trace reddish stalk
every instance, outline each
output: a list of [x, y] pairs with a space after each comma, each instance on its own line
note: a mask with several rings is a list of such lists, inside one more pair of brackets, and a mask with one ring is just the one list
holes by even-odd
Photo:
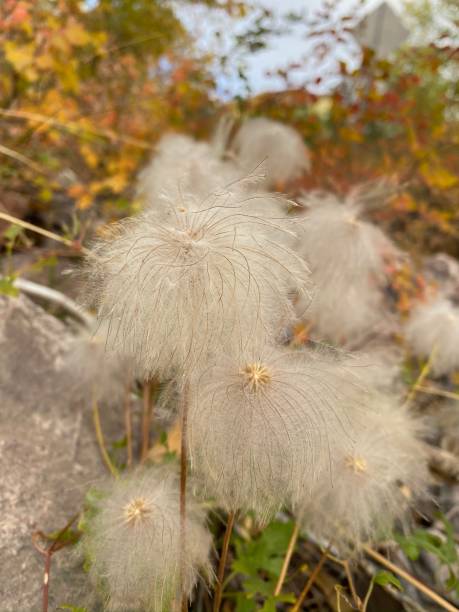
[[299, 612], [304, 601], [306, 597], [314, 583], [322, 568], [327, 558], [329, 548], [327, 548], [322, 554], [320, 559], [318, 563], [311, 574], [304, 588], [293, 607], [291, 608], [291, 612]]
[[183, 389], [181, 403], [181, 445], [180, 468], [180, 521], [181, 553], [180, 570], [181, 578], [181, 606], [182, 612], [188, 611], [188, 603], [184, 588], [184, 573], [186, 558], [186, 497], [188, 458], [187, 437], [189, 390], [189, 383], [185, 381]]
[[48, 612], [49, 604], [49, 585], [50, 579], [51, 561], [53, 554], [71, 543], [71, 540], [63, 540], [61, 539], [77, 519], [79, 515], [78, 514], [73, 517], [70, 520], [52, 541], [52, 544], [47, 548], [43, 547], [38, 544], [38, 538], [45, 540], [51, 540], [44, 532], [38, 531], [32, 534], [32, 542], [37, 551], [43, 556], [45, 561], [43, 579], [42, 602], [42, 612]]

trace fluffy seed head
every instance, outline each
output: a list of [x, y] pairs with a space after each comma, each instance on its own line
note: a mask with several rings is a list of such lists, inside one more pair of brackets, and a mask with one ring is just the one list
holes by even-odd
[[188, 441], [192, 467], [202, 481], [208, 495], [215, 498], [219, 504], [227, 510], [253, 510], [262, 522], [283, 504], [288, 495], [299, 495], [310, 489], [318, 473], [329, 468], [329, 440], [337, 431], [346, 438], [347, 422], [341, 410], [342, 398], [356, 398], [365, 393], [345, 366], [322, 354], [269, 347], [265, 346], [257, 350], [252, 349], [235, 356], [219, 357], [195, 382], [188, 422]]
[[208, 194], [233, 182], [240, 178], [241, 172], [231, 162], [223, 162], [218, 156], [218, 152], [208, 143], [196, 141], [187, 136], [175, 134], [167, 134], [160, 139], [150, 163], [140, 172], [137, 188], [137, 194], [145, 203], [146, 207], [152, 208], [164, 215], [171, 215], [171, 200], [178, 209], [182, 198], [194, 198], [197, 204], [206, 198]]
[[94, 401], [113, 404], [119, 402], [126, 392], [130, 374], [126, 359], [122, 354], [116, 352], [106, 353], [106, 345], [107, 331], [106, 326], [95, 323], [92, 330], [82, 329], [72, 341], [62, 363], [62, 370], [65, 380], [70, 379], [73, 389], [72, 393], [90, 403]]
[[[150, 612], [161, 612], [172, 609], [172, 604], [180, 595], [181, 548], [180, 533], [179, 488], [176, 476], [167, 468], [154, 468], [134, 473], [108, 485], [98, 503], [97, 513], [88, 515], [83, 540], [83, 546], [90, 564], [90, 575], [105, 596], [107, 609], [112, 611], [143, 610]], [[184, 559], [184, 594], [189, 597], [196, 582], [200, 571], [209, 571], [209, 556], [211, 537], [205, 526], [205, 516], [189, 494], [187, 500], [186, 533], [186, 545]]]
[[385, 270], [385, 261], [386, 257], [395, 255], [395, 249], [390, 242], [378, 228], [360, 218], [361, 206], [353, 202], [341, 203], [332, 197], [325, 197], [321, 195], [322, 200], [310, 208], [303, 221], [303, 232], [298, 247], [299, 251], [310, 265], [316, 290], [313, 301], [307, 311], [303, 307], [304, 316], [312, 322], [318, 335], [333, 342], [338, 343], [357, 339], [380, 324], [384, 317], [382, 289], [387, 281]]
[[409, 414], [392, 402], [375, 395], [363, 419], [351, 420], [353, 427], [350, 432], [351, 446], [347, 440], [344, 445], [339, 437], [333, 440], [330, 454], [332, 463], [330, 472], [321, 474], [308, 497], [294, 504], [297, 513], [306, 527], [325, 540], [330, 541], [346, 554], [352, 549], [357, 550], [362, 543], [384, 536], [393, 526], [394, 521], [403, 517], [409, 506], [409, 501], [403, 492], [409, 490], [412, 499], [424, 491], [427, 480], [426, 456], [419, 438], [421, 426]]
[[439, 298], [420, 305], [413, 310], [405, 329], [405, 337], [413, 353], [419, 357], [428, 358], [432, 353], [432, 372], [438, 376], [449, 374], [459, 369], [459, 308], [453, 306], [451, 302], [443, 298]]
[[300, 287], [300, 294], [309, 291], [309, 271], [304, 261], [289, 247], [273, 240], [271, 232], [291, 234], [292, 221], [288, 219], [271, 219], [246, 212], [244, 200], [227, 205], [227, 195], [215, 195], [213, 204], [203, 210], [188, 209], [181, 213], [176, 211], [167, 221], [151, 212], [120, 222], [108, 236], [97, 243], [89, 260], [89, 293], [97, 305], [99, 318], [108, 326], [107, 348], [128, 354], [134, 361], [141, 375], [170, 375], [172, 370], [190, 369], [224, 344], [232, 343], [241, 346], [254, 336], [261, 334], [273, 335], [293, 318], [291, 287]]
[[310, 169], [310, 162], [308, 152], [299, 133], [289, 126], [266, 118], [255, 118], [244, 122], [235, 137], [233, 144], [239, 164], [246, 172], [250, 172], [262, 163], [261, 169], [266, 173], [265, 185], [275, 188], [279, 185], [296, 179], [304, 172]]

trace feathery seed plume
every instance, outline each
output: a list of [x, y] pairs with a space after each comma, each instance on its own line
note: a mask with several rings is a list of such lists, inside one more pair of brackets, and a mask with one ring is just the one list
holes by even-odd
[[188, 443], [192, 469], [202, 478], [205, 491], [228, 511], [253, 510], [262, 522], [282, 505], [288, 495], [297, 496], [304, 494], [321, 471], [329, 469], [329, 440], [337, 431], [346, 439], [348, 423], [341, 410], [341, 403], [346, 397], [350, 402], [365, 393], [360, 385], [340, 362], [311, 351], [291, 351], [287, 349], [264, 346], [259, 349], [249, 349], [236, 356], [219, 357], [196, 379], [188, 419]]
[[[98, 503], [97, 511], [87, 518], [82, 544], [90, 564], [90, 575], [105, 597], [107, 610], [125, 612], [133, 610], [144, 610], [148, 612], [165, 612], [172, 609], [172, 604], [180, 598], [181, 571], [183, 564], [181, 560], [179, 489], [176, 475], [167, 467], [140, 470], [110, 483]], [[186, 551], [182, 582], [185, 596], [190, 597], [200, 572], [208, 574], [210, 570], [209, 557], [211, 537], [205, 525], [205, 515], [192, 498], [188, 495], [186, 521]]]
[[413, 498], [424, 490], [427, 480], [427, 464], [424, 448], [419, 439], [420, 425], [409, 413], [392, 402], [374, 395], [374, 404], [368, 406], [365, 421], [359, 419], [354, 422], [354, 429], [351, 434], [353, 441], [350, 449], [348, 443], [342, 444], [340, 438], [336, 438], [331, 453], [332, 466], [330, 474], [323, 473], [314, 486], [310, 497], [294, 502], [295, 511], [306, 527], [318, 536], [332, 542], [345, 552], [348, 548], [358, 550], [360, 544], [385, 535], [390, 531], [395, 520], [403, 517]]
[[348, 339], [356, 340], [379, 324], [384, 317], [382, 288], [387, 281], [385, 269], [385, 256], [395, 255], [395, 248], [377, 226], [360, 219], [361, 205], [350, 201], [343, 205], [334, 198], [323, 197], [321, 201], [311, 208], [303, 220], [304, 233], [298, 246], [299, 251], [310, 265], [316, 290], [315, 296], [305, 315], [314, 325], [318, 335], [337, 343], [344, 342]]
[[411, 314], [405, 329], [406, 339], [413, 353], [419, 357], [428, 358], [434, 350], [432, 361], [432, 372], [437, 376], [449, 374], [459, 369], [459, 308], [454, 306], [448, 299], [438, 298], [416, 307]]
[[107, 324], [107, 348], [127, 354], [133, 359], [139, 372], [147, 378], [157, 374], [168, 377], [173, 371], [190, 369], [230, 341], [240, 347], [256, 334], [274, 335], [294, 317], [291, 295], [291, 287], [299, 287], [300, 294], [307, 295], [309, 290], [309, 270], [303, 259], [287, 246], [272, 238], [271, 232], [291, 234], [292, 220], [257, 216], [246, 212], [244, 198], [228, 203], [228, 194], [215, 194], [207, 207], [201, 210], [187, 209], [176, 211], [167, 220], [150, 212], [124, 220], [113, 227], [111, 234], [95, 244], [92, 257], [88, 261], [90, 283], [88, 289], [97, 306], [99, 319]]
[[310, 161], [308, 152], [300, 134], [290, 126], [265, 118], [254, 118], [244, 122], [234, 138], [233, 147], [240, 165], [245, 171], [250, 172], [263, 162], [262, 167], [266, 174], [265, 185], [271, 188], [288, 182], [297, 179], [301, 174], [310, 169]]

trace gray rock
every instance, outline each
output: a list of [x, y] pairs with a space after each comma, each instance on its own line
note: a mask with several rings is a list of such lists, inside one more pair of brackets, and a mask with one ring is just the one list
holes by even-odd
[[[106, 471], [101, 461], [93, 430], [90, 407], [74, 395], [75, 383], [67, 378], [61, 365], [71, 340], [71, 334], [65, 325], [24, 296], [13, 298], [0, 295], [0, 466], [2, 477], [0, 496], [0, 547], [2, 563], [0, 567], [0, 612], [29, 612], [41, 610], [43, 559], [32, 545], [31, 534], [36, 530], [51, 532], [61, 529], [71, 517], [81, 510], [85, 493], [90, 485], [105, 477]], [[66, 548], [53, 555], [50, 583], [50, 610], [58, 610], [61, 604], [84, 605], [88, 584], [76, 553]], [[123, 437], [120, 416], [114, 410], [103, 416], [111, 437]]]

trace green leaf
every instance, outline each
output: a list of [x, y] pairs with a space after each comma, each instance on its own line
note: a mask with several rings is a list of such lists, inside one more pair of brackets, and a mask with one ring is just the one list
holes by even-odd
[[[276, 610], [276, 603], [283, 602], [294, 602], [293, 594], [283, 594], [275, 598], [273, 594], [282, 565], [284, 555], [288, 545], [293, 528], [293, 522], [286, 523], [274, 520], [265, 530], [252, 540], [248, 541], [235, 537], [234, 542], [236, 554], [232, 566], [232, 571], [243, 575], [242, 586], [244, 592], [236, 597], [236, 610], [241, 611], [259, 609], [269, 612]], [[263, 598], [263, 607], [253, 607], [253, 602], [259, 601]], [[246, 602], [250, 601], [250, 607]]]
[[402, 592], [403, 588], [399, 580], [395, 575], [388, 571], [382, 570], [375, 575], [373, 579], [374, 583], [378, 584], [382, 586], [391, 585], [395, 587]]
[[58, 609], [61, 610], [68, 610], [71, 612], [88, 612], [87, 608], [74, 606], [69, 604], [61, 604]]
[[12, 297], [16, 297], [19, 295], [19, 291], [14, 285], [14, 277], [10, 276], [0, 277], [0, 294], [6, 295]]

